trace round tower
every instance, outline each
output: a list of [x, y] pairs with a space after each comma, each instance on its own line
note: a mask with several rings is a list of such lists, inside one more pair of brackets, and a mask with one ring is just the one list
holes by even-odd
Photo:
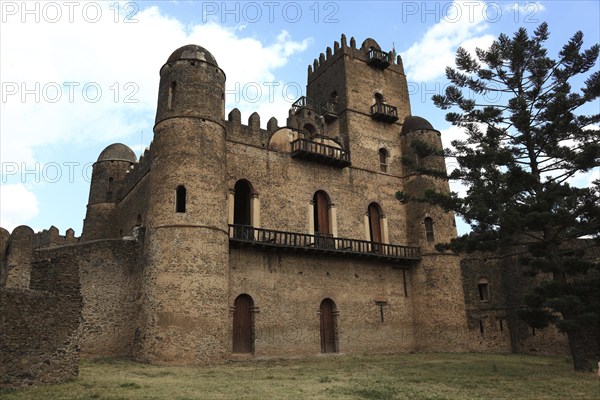
[[156, 119], [152, 148], [153, 156], [149, 179], [150, 191], [146, 222], [144, 282], [144, 314], [140, 329], [137, 357], [150, 362], [167, 363], [172, 362], [192, 364], [224, 360], [230, 350], [227, 336], [229, 317], [228, 294], [228, 245], [226, 163], [224, 107], [225, 75], [210, 52], [200, 46], [188, 45], [175, 50], [161, 69]]
[[129, 147], [121, 143], [116, 143], [108, 146], [102, 151], [93, 167], [88, 204], [82, 232], [81, 240], [91, 240], [116, 237], [115, 226], [112, 222], [113, 211], [124, 186], [126, 176], [132, 165], [138, 161], [135, 154]]
[[[415, 332], [428, 332], [417, 343], [416, 351], [443, 351], [449, 348], [459, 351], [466, 351], [468, 344], [465, 306], [459, 256], [449, 252], [440, 253], [435, 248], [435, 244], [448, 242], [457, 235], [453, 212], [444, 212], [441, 208], [410, 200], [406, 205], [406, 227], [410, 244], [421, 248], [421, 261], [410, 271], [411, 283], [414, 293], [413, 299], [415, 320]], [[425, 175], [425, 170], [446, 171], [440, 132], [436, 130], [426, 119], [416, 116], [408, 116], [404, 119], [401, 134], [401, 146], [405, 167], [404, 174], [406, 178], [403, 189], [410, 196], [421, 197], [427, 189], [434, 189], [439, 192], [450, 192], [448, 181]]]

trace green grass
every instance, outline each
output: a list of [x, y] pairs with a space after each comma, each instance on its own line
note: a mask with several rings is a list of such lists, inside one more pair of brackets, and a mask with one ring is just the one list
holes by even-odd
[[141, 364], [130, 361], [106, 358], [94, 361], [82, 361], [79, 378], [69, 383], [28, 388], [15, 391], [0, 391], [1, 400], [24, 399], [163, 399], [181, 400], [206, 399], [409, 399], [508, 399], [512, 400], [527, 399], [600, 399], [600, 383], [595, 373], [578, 373], [573, 371], [571, 361], [564, 358], [536, 356], [484, 354], [417, 354], [348, 356], [344, 355], [287, 360], [270, 360], [232, 363], [211, 367], [172, 367]]

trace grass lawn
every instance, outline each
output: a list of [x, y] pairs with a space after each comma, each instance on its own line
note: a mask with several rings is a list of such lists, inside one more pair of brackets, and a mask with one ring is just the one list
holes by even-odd
[[508, 354], [452, 354], [431, 353], [425, 354], [375, 355], [352, 356], [344, 355], [287, 360], [271, 360], [231, 363], [210, 367], [170, 367], [141, 364], [126, 360], [106, 359], [82, 361], [79, 378], [66, 384], [41, 386], [13, 391], [0, 391], [1, 400], [28, 399], [162, 399], [178, 400], [199, 399], [454, 399], [561, 399], [600, 399], [600, 383], [595, 373], [578, 373], [573, 371], [571, 362], [565, 358]]

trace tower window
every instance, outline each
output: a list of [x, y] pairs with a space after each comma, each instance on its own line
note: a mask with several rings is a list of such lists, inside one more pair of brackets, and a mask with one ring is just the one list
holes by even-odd
[[238, 180], [234, 187], [235, 192], [234, 197], [234, 225], [243, 225], [248, 226], [252, 225], [251, 210], [251, 197], [253, 191], [249, 183], [245, 180]]
[[479, 297], [481, 301], [489, 301], [490, 297], [489, 282], [487, 278], [479, 278], [477, 286], [478, 288]]
[[169, 110], [172, 110], [173, 108], [173, 100], [175, 95], [176, 87], [176, 81], [172, 81], [170, 87], [169, 86], [168, 99], [167, 106]]
[[379, 151], [379, 155], [380, 171], [383, 172], [388, 172], [388, 153], [386, 149], [382, 148]]
[[434, 240], [434, 234], [433, 221], [430, 217], [426, 217], [424, 220], [425, 229], [426, 237], [427, 242], [433, 242]]
[[176, 212], [179, 213], [185, 213], [186, 211], [186, 188], [182, 185], [181, 185], [176, 188]]

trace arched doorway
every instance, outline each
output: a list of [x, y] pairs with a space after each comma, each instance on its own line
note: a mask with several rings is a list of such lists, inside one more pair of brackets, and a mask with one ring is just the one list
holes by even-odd
[[368, 207], [369, 231], [372, 244], [372, 248], [374, 252], [378, 252], [380, 249], [380, 245], [379, 245], [382, 241], [382, 237], [381, 220], [383, 216], [380, 206], [376, 203], [371, 203]]
[[332, 353], [337, 352], [336, 338], [335, 313], [336, 309], [335, 304], [332, 300], [327, 298], [322, 301], [320, 307], [320, 326], [321, 348], [321, 353]]
[[253, 353], [253, 344], [254, 340], [252, 315], [253, 301], [251, 297], [245, 293], [237, 297], [234, 302], [233, 325], [233, 353]]

